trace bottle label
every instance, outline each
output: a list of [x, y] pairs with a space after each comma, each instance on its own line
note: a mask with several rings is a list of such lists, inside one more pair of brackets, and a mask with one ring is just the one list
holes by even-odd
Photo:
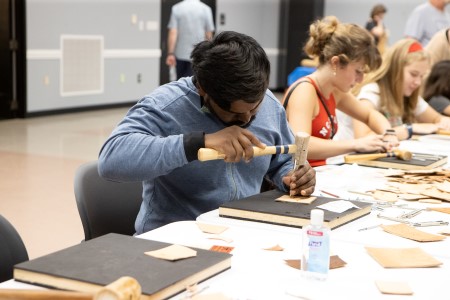
[[309, 229], [306, 231], [307, 243], [307, 253], [306, 257], [307, 261], [306, 270], [310, 272], [314, 272], [318, 273], [327, 274], [329, 269], [329, 237], [327, 233], [323, 231], [317, 230], [313, 230]]
[[313, 236], [323, 236], [323, 232], [322, 231], [308, 230], [307, 229], [307, 234]]

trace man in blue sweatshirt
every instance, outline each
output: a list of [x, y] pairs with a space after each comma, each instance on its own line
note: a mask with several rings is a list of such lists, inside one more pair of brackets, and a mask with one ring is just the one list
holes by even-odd
[[[184, 220], [194, 220], [201, 214], [218, 208], [222, 203], [239, 199], [259, 193], [264, 177], [268, 178], [278, 189], [300, 195], [311, 195], [315, 186], [315, 171], [307, 164], [294, 172], [292, 158], [289, 154], [253, 157], [253, 146], [263, 148], [267, 145], [285, 145], [294, 143], [294, 136], [288, 125], [283, 107], [268, 89], [270, 65], [264, 50], [253, 38], [236, 32], [226, 31], [217, 35], [213, 40], [198, 43], [192, 53], [194, 77], [186, 77], [158, 88], [134, 105], [112, 133], [101, 149], [99, 157], [99, 172], [104, 178], [117, 181], [143, 181], [143, 202], [136, 220], [136, 233], [140, 234], [172, 222]], [[225, 154], [225, 160], [197, 161], [197, 151], [204, 147], [211, 148]]]

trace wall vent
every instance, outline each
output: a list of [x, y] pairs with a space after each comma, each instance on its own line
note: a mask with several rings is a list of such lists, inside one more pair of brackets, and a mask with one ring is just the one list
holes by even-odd
[[103, 55], [104, 41], [103, 36], [67, 35], [61, 35], [61, 48], [62, 54], [61, 58], [60, 87], [61, 96], [71, 96], [97, 94], [103, 93], [104, 87], [104, 66]]

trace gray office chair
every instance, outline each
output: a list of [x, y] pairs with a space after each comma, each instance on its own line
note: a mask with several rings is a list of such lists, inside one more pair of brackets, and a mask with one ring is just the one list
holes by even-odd
[[0, 214], [0, 282], [2, 282], [13, 278], [13, 273], [14, 265], [28, 260], [29, 259], [27, 251], [25, 246], [19, 234], [10, 222], [4, 217]]
[[109, 233], [117, 233], [129, 235], [133, 235], [135, 232], [134, 224], [142, 201], [142, 182], [132, 182], [122, 183], [105, 180], [99, 176], [97, 166], [97, 161], [93, 161], [82, 165], [77, 169], [74, 180], [74, 189], [77, 206], [84, 230], [85, 240], [89, 240], [103, 235]]

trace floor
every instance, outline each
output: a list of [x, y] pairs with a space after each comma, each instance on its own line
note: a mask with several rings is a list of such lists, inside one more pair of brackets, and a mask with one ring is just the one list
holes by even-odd
[[0, 213], [12, 223], [23, 239], [29, 253], [30, 258], [38, 257], [79, 243], [84, 237], [82, 226], [79, 217], [73, 191], [73, 178], [77, 167], [86, 162], [96, 160], [100, 147], [113, 129], [126, 113], [129, 108], [119, 108], [61, 115], [20, 119], [4, 120], [0, 121], [0, 196]]

